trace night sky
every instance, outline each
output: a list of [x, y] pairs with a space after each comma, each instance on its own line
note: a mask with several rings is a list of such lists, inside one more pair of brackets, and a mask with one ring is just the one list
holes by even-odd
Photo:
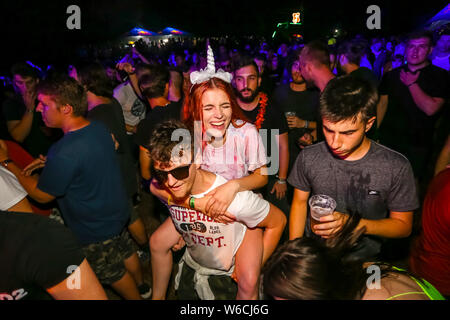
[[[138, 25], [153, 31], [158, 31], [168, 26], [178, 28], [201, 36], [230, 35], [263, 35], [270, 39], [277, 23], [291, 20], [292, 12], [300, 10], [303, 14], [304, 35], [306, 41], [324, 36], [331, 30], [338, 27], [351, 33], [382, 34], [397, 34], [409, 31], [425, 22], [443, 8], [449, 2], [430, 0], [417, 2], [407, 1], [340, 1], [326, 2], [318, 0], [278, 0], [274, 1], [198, 0], [182, 1], [160, 0], [103, 0], [87, 1], [67, 0], [46, 2], [41, 1], [7, 0], [0, 4], [1, 37], [3, 44], [2, 64], [11, 65], [9, 61], [31, 57], [53, 56], [61, 48], [68, 48], [81, 43], [95, 43], [115, 39]], [[365, 9], [372, 4], [380, 5], [382, 15], [382, 29], [376, 32], [367, 30], [366, 23], [368, 16]], [[81, 9], [81, 30], [67, 30], [66, 21], [69, 16], [65, 11], [70, 4], [77, 4]]]

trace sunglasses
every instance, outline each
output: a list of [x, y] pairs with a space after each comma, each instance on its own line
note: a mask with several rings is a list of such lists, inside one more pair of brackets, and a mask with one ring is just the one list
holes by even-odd
[[151, 172], [152, 170], [152, 176], [161, 184], [167, 181], [168, 176], [169, 172], [175, 179], [179, 180], [183, 180], [189, 177], [189, 171], [191, 164], [184, 166], [173, 169], [169, 171], [164, 171], [155, 169], [152, 165]]

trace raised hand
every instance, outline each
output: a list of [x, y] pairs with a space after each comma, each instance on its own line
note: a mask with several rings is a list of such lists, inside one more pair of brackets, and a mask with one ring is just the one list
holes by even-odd
[[45, 156], [41, 155], [39, 155], [39, 158], [37, 158], [33, 161], [27, 166], [22, 170], [22, 174], [26, 176], [29, 176], [36, 170], [44, 167], [47, 159]]
[[408, 87], [416, 82], [420, 74], [420, 71], [419, 71], [415, 73], [408, 72], [410, 71], [401, 70], [400, 75], [400, 79], [404, 85], [408, 86]]
[[[236, 217], [227, 211], [221, 212], [223, 211], [214, 211], [213, 206], [216, 200], [213, 196], [208, 194], [201, 198], [195, 198], [195, 209], [214, 219], [217, 222], [225, 224], [231, 223], [236, 221]], [[205, 208], [211, 208], [209, 211]]]
[[123, 71], [124, 71], [128, 74], [133, 74], [135, 71], [135, 69], [130, 63], [126, 62], [120, 62], [116, 65], [116, 69]]
[[37, 94], [35, 90], [28, 90], [24, 93], [23, 98], [23, 100], [26, 107], [28, 111], [34, 111], [34, 110], [36, 106], [36, 102]]
[[234, 199], [239, 189], [239, 184], [232, 180], [231, 180], [226, 183], [216, 188], [210, 192], [206, 195], [211, 197], [206, 205], [205, 209], [207, 215], [217, 219], [222, 216], [226, 216], [226, 213], [229, 206]]

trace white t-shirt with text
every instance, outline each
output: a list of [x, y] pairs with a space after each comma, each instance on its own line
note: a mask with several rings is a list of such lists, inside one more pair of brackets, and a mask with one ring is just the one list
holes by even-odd
[[[256, 194], [250, 191], [244, 191], [237, 194], [227, 211], [236, 216], [236, 222], [228, 224], [218, 223], [211, 218], [198, 211], [177, 206], [169, 206], [172, 220], [177, 230], [181, 233], [189, 251], [190, 256], [199, 264], [207, 268], [219, 270], [228, 271], [234, 264], [234, 257], [244, 237], [247, 227], [253, 228], [265, 219], [270, 209], [270, 204]], [[225, 178], [217, 175], [214, 183], [208, 190], [201, 194], [191, 195], [195, 198], [200, 198], [217, 187], [227, 182]]]

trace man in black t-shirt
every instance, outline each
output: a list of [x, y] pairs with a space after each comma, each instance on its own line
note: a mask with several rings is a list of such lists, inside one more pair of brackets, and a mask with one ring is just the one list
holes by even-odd
[[143, 147], [147, 145], [150, 138], [150, 134], [155, 126], [160, 123], [167, 120], [173, 119], [180, 120], [181, 116], [182, 106], [181, 101], [176, 102], [170, 101], [166, 104], [164, 103], [160, 105], [154, 105], [151, 110], [143, 120], [139, 123], [135, 137], [135, 141], [138, 145]]
[[138, 79], [140, 90], [145, 98], [147, 99], [151, 108], [151, 111], [147, 113], [146, 118], [139, 123], [135, 136], [135, 141], [140, 147], [140, 157], [141, 173], [144, 179], [150, 179], [150, 158], [149, 160], [146, 147], [150, 139], [150, 135], [155, 125], [169, 119], [173, 119], [180, 120], [182, 101], [174, 102], [168, 100], [170, 75], [169, 70], [164, 66], [160, 65], [150, 66], [151, 71]]
[[11, 69], [13, 80], [13, 84], [16, 95], [12, 98], [6, 99], [3, 104], [3, 113], [6, 123], [8, 132], [12, 138], [23, 146], [33, 157], [37, 157], [41, 154], [46, 155], [48, 150], [52, 143], [52, 141], [49, 137], [51, 130], [46, 128], [41, 116], [35, 109], [37, 105], [36, 94], [36, 86], [39, 81], [36, 70], [32, 67], [25, 63], [19, 63], [14, 65]]
[[[151, 177], [150, 168], [151, 159], [147, 147], [150, 140], [150, 135], [156, 125], [166, 120], [174, 119], [181, 120], [181, 113], [182, 101], [173, 102], [168, 99], [169, 92], [170, 72], [165, 66], [160, 65], [150, 66], [150, 72], [138, 78], [140, 90], [150, 105], [151, 111], [147, 113], [146, 118], [141, 121], [138, 125], [135, 137], [135, 142], [139, 147], [139, 160], [141, 173], [144, 183], [144, 188], [149, 192], [149, 185]], [[156, 212], [161, 222], [165, 220], [169, 215], [167, 207], [162, 204], [156, 197], [152, 196], [154, 201], [154, 212]]]
[[261, 79], [261, 85], [260, 87], [262, 92], [266, 93], [269, 97], [271, 97], [274, 89], [275, 87], [275, 82], [273, 78], [271, 78], [267, 71], [267, 59], [265, 54], [259, 53], [255, 55], [254, 60], [258, 67], [258, 69]]
[[109, 130], [117, 146], [116, 153], [121, 169], [124, 182], [124, 186], [127, 192], [128, 197], [131, 199], [137, 191], [136, 169], [135, 169], [128, 138], [127, 139], [125, 122], [121, 106], [113, 97], [113, 89], [110, 84], [110, 81], [101, 64], [97, 63], [93, 63], [82, 67], [77, 70], [77, 79], [81, 84], [87, 88], [87, 96], [88, 104], [87, 119], [91, 121], [98, 121], [103, 123]]
[[[289, 128], [289, 148], [290, 168], [297, 157], [300, 151], [306, 145], [312, 143], [312, 137], [317, 137], [316, 129], [318, 120], [319, 91], [315, 88], [307, 88], [306, 83], [300, 72], [300, 63], [298, 58], [300, 51], [291, 58], [288, 64], [291, 76], [291, 82], [287, 84], [282, 84], [276, 88], [273, 94], [273, 105], [279, 110], [283, 112], [286, 117]], [[288, 112], [295, 112], [295, 115], [289, 115]]]
[[355, 40], [346, 41], [339, 45], [337, 52], [338, 53], [337, 60], [337, 67], [339, 74], [350, 74], [355, 77], [359, 79], [367, 81], [375, 87], [378, 87], [379, 81], [375, 74], [369, 69], [365, 67], [360, 67], [361, 59], [365, 52], [365, 45], [359, 41]]
[[427, 168], [433, 148], [433, 138], [436, 123], [446, 105], [448, 98], [450, 85], [448, 72], [431, 64], [428, 59], [432, 49], [432, 38], [429, 32], [420, 32], [409, 35], [404, 56], [408, 64], [404, 67], [395, 69], [385, 74], [379, 87], [380, 99], [377, 110], [378, 138], [381, 143], [405, 155], [411, 162], [415, 175], [419, 182], [426, 178]]
[[[301, 75], [305, 81], [308, 88], [317, 87], [322, 94], [326, 87], [335, 77], [331, 69], [330, 54], [329, 48], [324, 42], [316, 40], [317, 41], [312, 41], [306, 44], [301, 51], [299, 58]], [[319, 121], [317, 131], [317, 141], [323, 141], [324, 138], [322, 132], [321, 121]]]
[[0, 263], [0, 300], [41, 299], [49, 299], [48, 294], [55, 299], [72, 300], [103, 300], [107, 298], [103, 289], [83, 254], [79, 245], [69, 229], [50, 219], [40, 216], [27, 213], [8, 212], [0, 211], [0, 254], [2, 263]]
[[289, 212], [289, 204], [287, 198], [287, 185], [286, 181], [288, 172], [289, 158], [288, 128], [286, 119], [281, 111], [272, 105], [266, 94], [260, 91], [261, 80], [256, 63], [248, 56], [242, 56], [234, 60], [233, 85], [237, 98], [238, 103], [247, 119], [255, 125], [262, 135], [269, 161], [268, 168], [268, 184], [263, 188], [262, 193], [265, 199], [277, 206], [285, 213]]
[[308, 87], [317, 87], [322, 93], [330, 80], [335, 79], [335, 77], [330, 68], [330, 53], [326, 44], [320, 41], [312, 41], [305, 45], [305, 46], [301, 51], [299, 59], [300, 63], [300, 68], [301, 74]]
[[[376, 88], [378, 89], [379, 81], [377, 77], [374, 72], [369, 69], [365, 67], [360, 67], [361, 59], [365, 52], [365, 44], [360, 41], [356, 40], [342, 42], [344, 43], [338, 46], [337, 67], [339, 74], [348, 74], [354, 77], [368, 82]], [[367, 134], [368, 137], [372, 139], [376, 139], [376, 126], [372, 126], [372, 127]]]

